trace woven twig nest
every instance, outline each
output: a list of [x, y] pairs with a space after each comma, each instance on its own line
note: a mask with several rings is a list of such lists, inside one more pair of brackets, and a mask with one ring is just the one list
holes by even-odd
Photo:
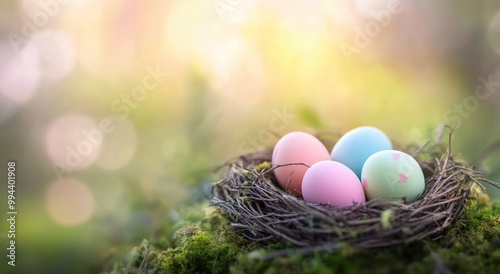
[[[228, 164], [229, 170], [226, 176], [214, 185], [213, 190], [212, 204], [222, 210], [238, 234], [252, 241], [256, 241], [266, 245], [282, 240], [294, 244], [293, 252], [308, 253], [321, 250], [337, 250], [341, 247], [347, 245], [365, 249], [387, 247], [420, 240], [428, 237], [439, 238], [447, 227], [454, 223], [463, 213], [473, 185], [477, 185], [484, 190], [483, 182], [499, 186], [483, 177], [483, 173], [472, 169], [459, 162], [451, 155], [450, 136], [447, 145], [439, 142], [430, 142], [422, 147], [410, 146], [404, 150], [418, 161], [426, 177], [426, 186], [422, 196], [412, 203], [394, 202], [378, 199], [350, 206], [338, 207], [320, 204], [307, 203], [303, 200], [281, 190], [272, 172], [276, 167], [270, 167], [272, 149], [242, 156], [237, 161]], [[268, 255], [273, 256], [281, 253], [278, 251]]]

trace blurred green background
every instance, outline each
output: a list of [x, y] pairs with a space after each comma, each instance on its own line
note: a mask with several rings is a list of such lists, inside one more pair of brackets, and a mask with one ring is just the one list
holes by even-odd
[[[2, 188], [0, 200], [2, 220], [7, 217], [7, 161], [17, 162], [17, 265], [14, 271], [29, 273], [86, 273], [100, 271], [119, 247], [156, 235], [167, 220], [174, 221], [179, 203], [207, 196], [205, 183], [217, 177], [209, 169], [230, 158], [273, 145], [281, 135], [294, 130], [344, 132], [354, 127], [368, 125], [379, 127], [397, 142], [422, 144], [433, 137], [439, 123], [462, 124], [455, 134], [454, 151], [470, 163], [480, 163], [492, 180], [500, 180], [500, 153], [482, 153], [498, 147], [500, 129], [500, 3], [493, 1], [396, 1], [374, 0], [340, 1], [249, 1], [245, 0], [165, 1], [118, 0], [102, 1], [75, 0], [21, 0], [0, 2], [0, 147]], [[1, 269], [8, 271], [6, 255], [8, 222], [0, 223]]]

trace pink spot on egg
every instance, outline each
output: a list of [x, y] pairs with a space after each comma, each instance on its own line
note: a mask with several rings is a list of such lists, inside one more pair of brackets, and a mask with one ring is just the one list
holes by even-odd
[[400, 173], [399, 176], [399, 182], [401, 183], [405, 183], [407, 182], [408, 178], [404, 173]]
[[368, 182], [367, 178], [363, 178], [363, 184], [364, 188], [368, 188]]
[[399, 153], [396, 153], [392, 154], [392, 159], [395, 160], [399, 160], [400, 158], [400, 154]]

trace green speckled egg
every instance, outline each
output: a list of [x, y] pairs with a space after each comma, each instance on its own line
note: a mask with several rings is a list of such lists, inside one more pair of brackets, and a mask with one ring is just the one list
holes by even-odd
[[373, 154], [367, 159], [363, 166], [361, 175], [363, 187], [366, 195], [368, 199], [383, 198], [391, 200], [400, 201], [404, 198], [409, 202], [413, 202], [423, 193], [425, 186], [425, 179], [421, 168], [416, 160], [409, 155], [403, 152], [395, 150], [384, 150]]

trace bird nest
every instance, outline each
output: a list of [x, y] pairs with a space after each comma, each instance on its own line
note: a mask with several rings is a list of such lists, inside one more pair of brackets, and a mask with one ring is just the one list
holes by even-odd
[[[426, 180], [424, 193], [412, 203], [388, 201], [381, 199], [370, 200], [364, 203], [341, 207], [309, 203], [284, 191], [279, 186], [272, 171], [280, 166], [271, 166], [272, 148], [251, 154], [240, 156], [237, 160], [227, 164], [229, 170], [226, 176], [213, 186], [213, 196], [211, 200], [213, 206], [220, 208], [238, 234], [250, 240], [266, 245], [283, 240], [293, 244], [293, 251], [299, 253], [309, 253], [322, 250], [335, 251], [346, 245], [367, 249], [389, 247], [421, 240], [427, 237], [436, 239], [443, 235], [443, 232], [461, 216], [465, 209], [467, 200], [476, 185], [484, 191], [483, 183], [499, 186], [484, 177], [483, 173], [465, 165], [453, 157], [451, 151], [451, 132], [447, 144], [437, 141], [429, 142], [421, 147], [412, 145], [402, 149], [415, 158], [419, 163], [424, 173]], [[269, 253], [269, 256], [279, 255], [281, 250]]]

